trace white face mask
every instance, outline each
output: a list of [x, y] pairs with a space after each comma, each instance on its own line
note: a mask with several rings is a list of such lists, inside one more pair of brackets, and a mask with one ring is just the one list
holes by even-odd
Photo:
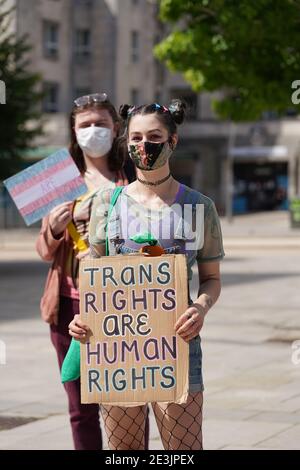
[[113, 138], [111, 129], [102, 127], [90, 126], [90, 127], [77, 130], [76, 133], [78, 144], [84, 153], [88, 156], [92, 158], [99, 158], [105, 156], [111, 150], [112, 146]]

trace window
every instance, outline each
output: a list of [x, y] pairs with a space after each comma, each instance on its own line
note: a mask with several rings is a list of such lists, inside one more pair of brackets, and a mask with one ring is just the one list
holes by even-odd
[[139, 90], [135, 88], [134, 87], [131, 91], [131, 104], [136, 106], [142, 104], [138, 101], [140, 100], [139, 96], [140, 96]]
[[172, 89], [170, 92], [170, 101], [173, 99], [180, 99], [186, 102], [187, 106], [187, 120], [197, 120], [199, 111], [198, 106], [198, 98], [197, 94], [190, 89], [188, 88], [184, 88], [180, 89]]
[[293, 118], [298, 117], [299, 113], [297, 109], [293, 108], [288, 108], [285, 113], [285, 116], [289, 118]]
[[132, 63], [136, 63], [139, 62], [139, 58], [140, 36], [138, 31], [132, 31], [131, 34], [131, 59]]
[[48, 21], [44, 21], [43, 24], [43, 41], [44, 53], [45, 57], [50, 58], [54, 58], [55, 60], [58, 56], [59, 42], [59, 24], [57, 23], [52, 22]]
[[90, 30], [86, 29], [77, 29], [75, 35], [75, 55], [80, 58], [87, 58], [90, 56], [91, 52], [91, 34]]
[[54, 113], [59, 112], [59, 84], [57, 83], [53, 83], [48, 82], [44, 83], [44, 94], [45, 94], [43, 102], [43, 111], [47, 113]]
[[278, 113], [274, 111], [266, 111], [262, 113], [262, 120], [275, 120], [279, 118]]
[[0, 105], [2, 104], [6, 104], [6, 86], [4, 81], [0, 80]]

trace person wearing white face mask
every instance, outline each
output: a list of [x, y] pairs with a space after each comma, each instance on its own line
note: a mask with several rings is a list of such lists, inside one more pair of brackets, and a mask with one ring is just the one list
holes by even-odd
[[89, 127], [85, 128], [81, 128], [76, 131], [77, 140], [80, 147], [86, 156], [94, 159], [104, 157], [111, 151], [113, 140], [113, 133], [110, 128], [102, 127], [96, 127], [94, 123]]
[[[122, 186], [135, 179], [135, 173], [133, 167], [118, 148], [117, 139], [119, 132], [119, 117], [114, 107], [107, 98], [105, 93], [81, 97], [76, 100], [70, 118], [70, 128], [71, 136], [70, 153], [86, 182], [88, 189], [88, 193], [73, 203], [65, 203], [55, 208], [48, 217], [43, 220], [42, 227], [37, 242], [37, 251], [43, 260], [52, 262], [41, 303], [42, 318], [50, 325], [50, 333], [52, 342], [56, 350], [60, 369], [70, 344], [71, 338], [68, 332], [68, 324], [79, 311], [78, 274], [79, 260], [88, 252], [88, 233], [92, 202], [98, 190], [118, 186]], [[102, 438], [99, 420], [99, 405], [84, 405], [80, 403], [80, 381], [65, 383], [65, 387], [68, 397], [70, 418], [75, 450], [100, 450], [102, 446]]]

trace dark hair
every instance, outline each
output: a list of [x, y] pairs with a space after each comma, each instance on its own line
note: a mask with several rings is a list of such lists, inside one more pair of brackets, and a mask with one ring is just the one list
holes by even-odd
[[121, 117], [126, 122], [127, 132], [128, 130], [130, 121], [132, 117], [138, 114], [143, 115], [152, 114], [156, 114], [158, 119], [161, 123], [168, 131], [170, 135], [177, 134], [177, 125], [182, 124], [186, 116], [187, 105], [184, 101], [177, 99], [173, 99], [168, 107], [163, 106], [156, 103], [136, 107], [126, 104], [122, 105], [120, 108], [119, 113]]
[[[116, 110], [112, 103], [108, 100], [103, 102], [90, 103], [81, 107], [74, 106], [74, 107], [70, 115], [70, 137], [71, 141], [69, 149], [71, 155], [82, 175], [86, 171], [86, 167], [83, 153], [77, 141], [76, 133], [74, 128], [77, 115], [88, 110], [107, 110], [112, 118], [113, 122], [121, 125], [120, 119]], [[117, 138], [116, 138], [113, 143], [113, 145], [108, 158], [109, 171], [116, 171], [121, 170], [124, 166], [127, 155], [124, 151]], [[117, 133], [117, 137], [120, 133], [120, 128]]]

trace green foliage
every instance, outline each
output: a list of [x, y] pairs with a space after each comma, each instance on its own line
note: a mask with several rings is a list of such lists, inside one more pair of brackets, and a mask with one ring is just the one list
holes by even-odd
[[6, 0], [0, 0], [0, 79], [6, 84], [6, 105], [0, 105], [0, 180], [4, 179], [20, 170], [22, 166], [21, 154], [29, 148], [34, 138], [42, 133], [41, 123], [40, 103], [43, 95], [37, 89], [40, 82], [40, 77], [36, 74], [31, 73], [28, 67], [29, 65], [28, 54], [31, 48], [27, 43], [26, 37], [17, 38], [10, 28], [13, 19], [14, 11], [5, 9]]
[[263, 111], [274, 111], [281, 114], [294, 107], [291, 101], [292, 90], [291, 86], [293, 81], [300, 78], [300, 49], [299, 42], [300, 20], [300, 1], [294, 0], [160, 0], [160, 16], [161, 20], [172, 24], [172, 32], [159, 44], [155, 47], [155, 55], [173, 71], [181, 72], [196, 92], [205, 91], [211, 92], [221, 90], [225, 91], [225, 98], [214, 102], [214, 108], [221, 118], [231, 118], [237, 121], [253, 120], [260, 118]]

